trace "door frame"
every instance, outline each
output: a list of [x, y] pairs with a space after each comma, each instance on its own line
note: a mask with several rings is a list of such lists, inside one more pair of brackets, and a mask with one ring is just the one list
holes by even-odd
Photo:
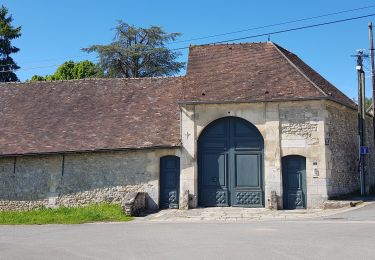
[[[177, 202], [175, 207], [171, 207], [174, 208], [179, 208], [180, 186], [180, 177], [181, 173], [180, 164], [180, 157], [175, 155], [168, 155], [160, 157], [159, 162], [159, 209], [164, 209], [166, 208], [162, 207], [162, 176], [163, 168], [162, 170], [163, 165], [162, 161], [164, 160], [171, 159], [173, 159], [172, 158], [177, 160], [177, 178], [176, 183], [177, 181], [176, 190], [176, 196]], [[171, 208], [170, 206], [167, 208]]]
[[[245, 122], [253, 129], [256, 131], [261, 141], [261, 145], [260, 150], [257, 150], [260, 156], [260, 160], [259, 167], [260, 167], [259, 180], [260, 196], [261, 196], [259, 205], [233, 204], [235, 203], [232, 199], [232, 193], [235, 189], [231, 186], [234, 186], [232, 182], [233, 181], [233, 176], [230, 176], [228, 171], [226, 178], [227, 188], [222, 191], [227, 193], [228, 203], [226, 204], [218, 204], [215, 206], [221, 207], [225, 207], [229, 206], [234, 207], [244, 207], [261, 208], [265, 207], [265, 184], [264, 165], [265, 161], [264, 160], [265, 156], [264, 151], [264, 139], [262, 134], [256, 126], [246, 119], [241, 117], [233, 116], [224, 116], [216, 119], [207, 124], [202, 130], [199, 135], [196, 142], [197, 148], [196, 152], [197, 158], [197, 199], [197, 205], [202, 207], [201, 200], [201, 188], [202, 168], [200, 160], [201, 154], [200, 143], [205, 132], [208, 128], [216, 123], [220, 120], [227, 119], [238, 119]], [[227, 171], [234, 169], [229, 169], [229, 157], [230, 156], [226, 155], [225, 166]], [[251, 149], [244, 153], [247, 154], [257, 154], [256, 150], [251, 150]], [[236, 166], [233, 164], [232, 168]], [[230, 128], [231, 124], [227, 127]], [[227, 129], [231, 132], [232, 130]], [[227, 150], [232, 149], [231, 147]]]
[[[282, 174], [282, 188], [283, 194], [282, 192], [283, 200], [283, 209], [287, 209], [291, 210], [296, 209], [306, 209], [307, 207], [307, 170], [306, 165], [307, 159], [305, 156], [296, 154], [291, 154], [293, 155], [287, 155], [282, 157], [281, 159], [281, 163], [282, 167], [281, 166], [282, 171], [281, 176]], [[305, 165], [302, 175], [302, 198], [303, 206], [301, 207], [288, 207], [288, 198], [286, 189], [287, 185], [285, 181], [286, 181], [284, 167], [284, 161], [289, 159], [289, 160], [294, 158], [300, 160], [302, 159], [304, 162], [304, 167]]]

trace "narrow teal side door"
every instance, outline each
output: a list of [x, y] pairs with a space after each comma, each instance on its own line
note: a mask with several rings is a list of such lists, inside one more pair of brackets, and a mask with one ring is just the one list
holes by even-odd
[[176, 156], [165, 156], [160, 159], [160, 209], [171, 208], [178, 208], [179, 204], [179, 193], [180, 171], [180, 158]]
[[283, 188], [283, 205], [284, 209], [289, 209], [306, 208], [306, 158], [302, 156], [292, 155], [290, 156], [282, 157], [282, 166]]
[[232, 206], [255, 207], [263, 207], [263, 182], [262, 177], [263, 155], [263, 139], [256, 127], [247, 121], [236, 117], [227, 117], [216, 120], [207, 127], [201, 135], [198, 141], [198, 201], [200, 206]]

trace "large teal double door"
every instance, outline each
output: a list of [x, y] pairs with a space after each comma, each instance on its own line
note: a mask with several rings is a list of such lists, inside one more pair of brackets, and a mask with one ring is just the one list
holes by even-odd
[[204, 207], [215, 206], [263, 207], [264, 203], [263, 182], [263, 139], [256, 127], [247, 121], [236, 117], [226, 117], [217, 120], [208, 125], [202, 133], [198, 141], [198, 197], [199, 205]]

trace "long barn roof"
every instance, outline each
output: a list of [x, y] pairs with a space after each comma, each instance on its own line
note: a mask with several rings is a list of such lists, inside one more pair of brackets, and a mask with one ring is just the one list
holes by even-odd
[[264, 101], [317, 99], [330, 99], [349, 107], [355, 107], [355, 103], [292, 53], [273, 43], [251, 43], [247, 44], [194, 46], [190, 48], [187, 75], [180, 77], [129, 79], [95, 79], [81, 80], [0, 84], [0, 156], [11, 155], [128, 149], [164, 147], [178, 147], [180, 143], [180, 126], [179, 103], [259, 102]]

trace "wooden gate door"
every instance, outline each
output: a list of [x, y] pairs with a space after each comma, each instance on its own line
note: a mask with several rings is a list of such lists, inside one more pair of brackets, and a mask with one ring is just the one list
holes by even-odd
[[178, 208], [179, 204], [179, 193], [180, 171], [180, 158], [176, 156], [165, 156], [160, 159], [160, 208], [164, 209], [167, 208]]
[[243, 119], [235, 117], [226, 117], [217, 120], [208, 125], [199, 138], [198, 143], [198, 178], [199, 206], [228, 206], [261, 207], [264, 205], [262, 172], [263, 162], [263, 139], [257, 128], [247, 121]]
[[284, 209], [306, 208], [306, 158], [302, 156], [294, 155], [282, 157], [282, 166], [283, 188], [283, 201]]

